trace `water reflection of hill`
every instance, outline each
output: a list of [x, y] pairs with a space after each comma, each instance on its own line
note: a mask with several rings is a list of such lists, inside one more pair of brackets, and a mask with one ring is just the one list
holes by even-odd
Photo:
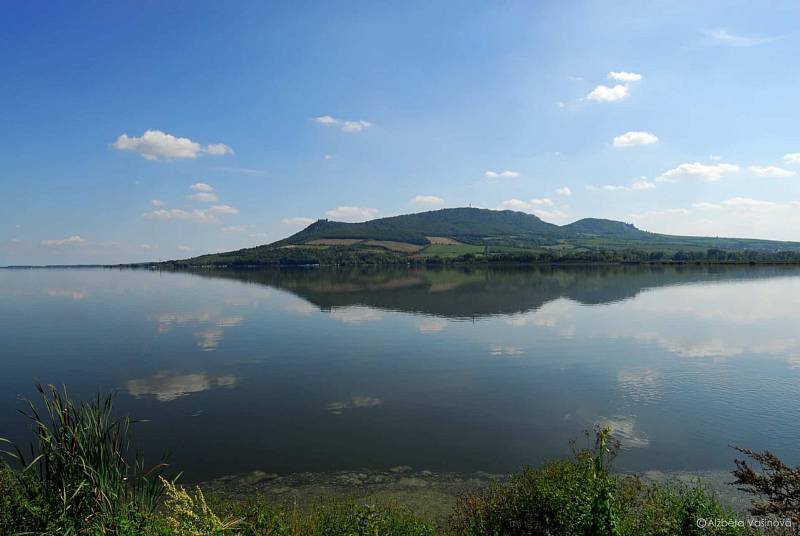
[[605, 304], [630, 298], [650, 288], [699, 283], [797, 275], [799, 269], [791, 267], [747, 266], [616, 266], [588, 267], [570, 267], [403, 269], [350, 268], [339, 270], [326, 269], [238, 270], [223, 269], [191, 272], [205, 277], [235, 279], [246, 283], [263, 285], [291, 292], [323, 310], [349, 306], [359, 306], [456, 318], [467, 318], [518, 313], [536, 309], [548, 302], [560, 298], [568, 298], [584, 304]]

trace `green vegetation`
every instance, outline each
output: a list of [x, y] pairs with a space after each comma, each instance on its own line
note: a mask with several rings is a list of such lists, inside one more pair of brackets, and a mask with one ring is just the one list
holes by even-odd
[[408, 509], [390, 504], [374, 505], [364, 504], [354, 500], [320, 502], [302, 509], [295, 505], [279, 505], [271, 504], [259, 497], [253, 497], [246, 499], [219, 500], [213, 505], [223, 517], [235, 520], [234, 534], [250, 535], [289, 536], [336, 536], [340, 535], [367, 536], [379, 535], [406, 536], [433, 536], [437, 532], [431, 524], [419, 519]]
[[[583, 239], [575, 244], [559, 244], [532, 249], [507, 246], [445, 245], [431, 245], [416, 253], [411, 254], [388, 251], [384, 249], [362, 245], [348, 246], [300, 246], [275, 248], [266, 246], [198, 257], [180, 261], [169, 261], [155, 265], [130, 265], [134, 267], [155, 267], [171, 269], [214, 267], [238, 268], [274, 266], [347, 266], [467, 264], [529, 264], [552, 265], [577, 264], [752, 264], [760, 263], [785, 264], [800, 264], [800, 250], [781, 250], [775, 251], [704, 249], [697, 247], [686, 249], [670, 249], [652, 243], [648, 249], [630, 248], [627, 242], [610, 243], [603, 239], [603, 247], [588, 247], [589, 239]], [[678, 244], [670, 244], [668, 248], [678, 248]]]
[[646, 483], [635, 477], [616, 475], [608, 467], [617, 449], [610, 443], [609, 430], [598, 431], [595, 447], [576, 451], [574, 459], [550, 462], [536, 469], [527, 469], [511, 478], [510, 482], [493, 486], [481, 493], [462, 498], [451, 517], [450, 530], [453, 535], [462, 536], [496, 535], [513, 536], [557, 534], [561, 536], [594, 536], [697, 535], [704, 534], [733, 535], [752, 534], [747, 529], [732, 527], [707, 532], [697, 527], [697, 519], [716, 519], [733, 522], [737, 519], [733, 512], [721, 506], [714, 496], [700, 487], [686, 488], [671, 488]]
[[320, 220], [312, 224], [302, 231], [273, 245], [305, 243], [315, 239], [342, 238], [384, 240], [404, 242], [421, 245], [429, 245], [428, 236], [439, 236], [451, 238], [460, 242], [481, 245], [491, 241], [519, 240], [529, 244], [542, 244], [567, 235], [559, 226], [547, 223], [532, 215], [513, 211], [494, 211], [485, 209], [455, 208], [378, 219], [360, 223], [346, 223]]
[[485, 250], [485, 246], [463, 244], [455, 245], [449, 245], [436, 244], [425, 247], [418, 255], [425, 258], [429, 257], [454, 258], [469, 254], [482, 254]]
[[[771, 262], [800, 263], [800, 243], [748, 239], [670, 236], [642, 231], [630, 224], [611, 220], [588, 218], [563, 226], [546, 223], [533, 215], [519, 212], [466, 208], [454, 208], [379, 219], [361, 223], [347, 223], [319, 220], [293, 236], [269, 245], [163, 263], [160, 266], [175, 267], [221, 266], [230, 267], [256, 266], [422, 264], [469, 263], [481, 262], [502, 263], [670, 263], [699, 262], [716, 263]], [[361, 240], [351, 245], [313, 245], [314, 240]], [[461, 244], [431, 244], [428, 236], [455, 240]], [[399, 242], [395, 252], [379, 244], [389, 242]]]
[[[482, 492], [462, 497], [445, 527], [436, 527], [400, 506], [365, 504], [356, 500], [326, 501], [311, 505], [269, 504], [261, 497], [236, 498], [206, 497], [200, 487], [190, 491], [163, 476], [163, 461], [147, 471], [130, 446], [130, 420], [112, 418], [112, 396], [98, 397], [90, 403], [77, 404], [55, 388], [38, 388], [44, 408], [44, 419], [33, 403], [29, 404], [35, 437], [29, 459], [18, 449], [7, 453], [15, 467], [0, 463], [0, 534], [126, 535], [219, 535], [230, 534], [274, 536], [431, 536], [435, 534], [458, 536], [509, 535], [619, 536], [636, 535], [728, 535], [765, 534], [751, 528], [701, 487], [677, 488], [652, 485], [637, 478], [614, 473], [610, 464], [618, 449], [608, 429], [598, 430], [594, 446], [575, 450], [572, 459], [551, 462], [515, 475], [507, 483], [497, 483]], [[770, 454], [739, 450], [761, 464], [765, 471], [761, 474], [742, 461], [737, 461], [736, 482], [762, 498], [752, 513], [799, 520], [800, 469], [790, 469]], [[697, 527], [700, 520], [714, 520], [718, 526]]]
[[12, 452], [4, 451], [19, 467], [12, 480], [7, 473], [3, 475], [1, 496], [11, 503], [3, 512], [9, 512], [12, 524], [4, 527], [3, 535], [10, 529], [75, 534], [90, 526], [101, 532], [110, 528], [120, 531], [134, 531], [152, 515], [161, 502], [163, 490], [160, 480], [166, 465], [163, 459], [152, 467], [146, 468], [142, 457], [132, 449], [130, 430], [133, 423], [129, 418], [115, 419], [112, 415], [112, 396], [98, 397], [91, 402], [78, 404], [52, 386], [47, 389], [37, 385], [42, 401], [43, 413], [30, 400], [28, 418], [32, 421], [34, 434], [28, 457], [15, 445]]
[[174, 267], [209, 266], [225, 266], [229, 267], [264, 266], [342, 265], [373, 265], [396, 264], [407, 262], [406, 255], [387, 251], [381, 248], [373, 248], [362, 246], [349, 247], [345, 246], [303, 246], [264, 247], [264, 246], [223, 253], [206, 255], [183, 261], [173, 261], [162, 264]]

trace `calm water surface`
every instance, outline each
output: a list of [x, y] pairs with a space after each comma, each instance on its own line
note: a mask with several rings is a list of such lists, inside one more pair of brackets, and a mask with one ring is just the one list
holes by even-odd
[[728, 444], [772, 450], [794, 465], [800, 458], [800, 269], [760, 267], [657, 269], [616, 267], [597, 269], [453, 270], [318, 270], [182, 273], [106, 270], [0, 270], [0, 435], [22, 441], [28, 438], [18, 396], [33, 396], [33, 382], [66, 384], [76, 398], [111, 389], [119, 389], [118, 408], [150, 422], [139, 426], [136, 439], [153, 455], [167, 448], [188, 481], [259, 469], [272, 472], [314, 471], [411, 465], [417, 469], [502, 472], [569, 453], [569, 441], [596, 425], [611, 425], [625, 448], [618, 465], [633, 471], [731, 469], [734, 454]]

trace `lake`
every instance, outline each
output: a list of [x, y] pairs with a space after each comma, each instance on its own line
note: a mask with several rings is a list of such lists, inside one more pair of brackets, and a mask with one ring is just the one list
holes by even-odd
[[34, 396], [34, 381], [67, 386], [74, 399], [117, 389], [117, 408], [147, 422], [137, 426], [136, 439], [151, 457], [166, 448], [187, 482], [256, 470], [280, 473], [364, 468], [381, 469], [402, 465], [435, 471], [504, 472], [570, 453], [570, 439], [585, 443], [583, 431], [609, 424], [624, 447], [616, 463], [624, 470], [731, 470], [735, 453], [728, 445], [771, 450], [795, 466], [800, 457], [800, 268], [723, 266], [488, 269], [374, 269], [169, 272], [105, 269], [0, 270], [0, 436], [27, 442], [28, 434], [19, 396]]

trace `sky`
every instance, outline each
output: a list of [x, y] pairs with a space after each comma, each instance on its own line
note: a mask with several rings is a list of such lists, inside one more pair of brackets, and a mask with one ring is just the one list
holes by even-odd
[[318, 218], [351, 221], [457, 206], [521, 210], [560, 225], [586, 217], [618, 219], [657, 233], [800, 240], [800, 70], [797, 2], [588, 2], [479, 1], [197, 2], [5, 2], [0, 20], [0, 185], [5, 201], [0, 216], [0, 265], [132, 262], [180, 258], [268, 243], [292, 234]]

